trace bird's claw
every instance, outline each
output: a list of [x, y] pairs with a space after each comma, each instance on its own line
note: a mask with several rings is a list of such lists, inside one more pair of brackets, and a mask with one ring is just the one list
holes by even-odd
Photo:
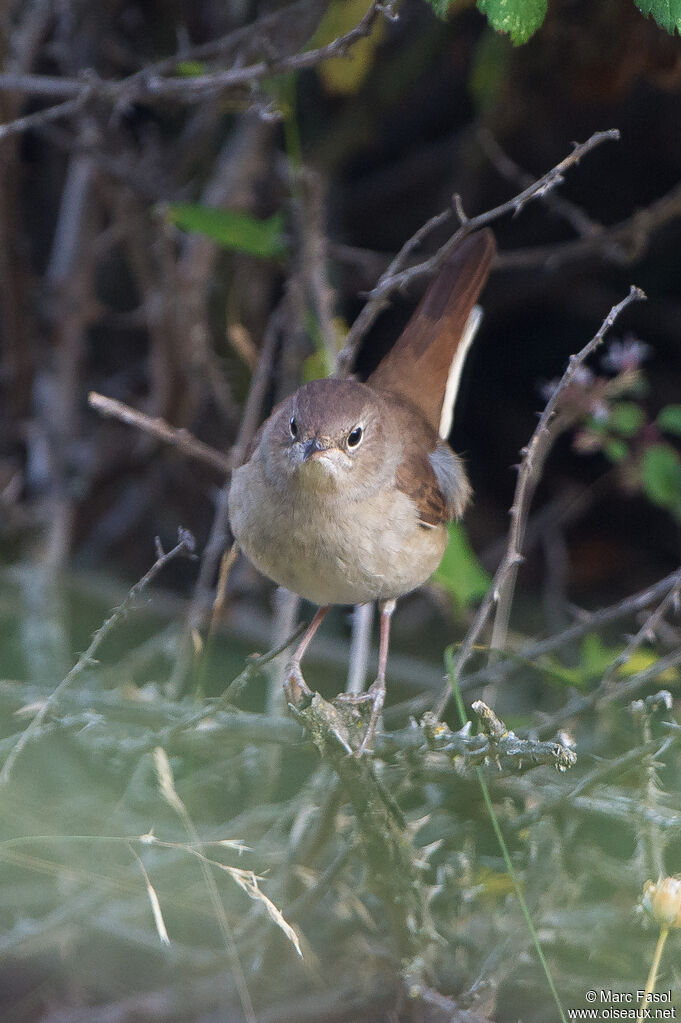
[[308, 702], [312, 699], [313, 693], [307, 685], [302, 674], [299, 664], [295, 662], [289, 662], [286, 667], [284, 681], [284, 689], [286, 694], [287, 700], [296, 706], [303, 702]]
[[363, 704], [371, 704], [371, 710], [368, 724], [362, 741], [356, 752], [356, 756], [360, 757], [370, 752], [370, 745], [373, 740], [383, 707], [385, 699], [385, 680], [378, 676], [365, 692], [359, 694], [349, 693], [338, 694], [337, 701], [355, 706]]

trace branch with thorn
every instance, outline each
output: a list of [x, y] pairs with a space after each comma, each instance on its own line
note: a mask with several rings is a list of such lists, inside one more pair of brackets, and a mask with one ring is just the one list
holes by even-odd
[[408, 257], [432, 230], [448, 220], [452, 213], [452, 207], [429, 219], [405, 244], [368, 295], [367, 302], [348, 333], [345, 344], [338, 357], [337, 368], [340, 375], [349, 372], [364, 337], [386, 305], [391, 295], [406, 288], [416, 280], [433, 275], [443, 264], [451, 252], [468, 235], [509, 213], [515, 216], [532, 200], [543, 197], [562, 183], [564, 172], [578, 164], [583, 157], [605, 142], [619, 140], [620, 132], [616, 129], [593, 133], [586, 142], [574, 145], [573, 151], [544, 175], [527, 186], [518, 194], [502, 204], [474, 217], [465, 217], [459, 196], [453, 198], [453, 207], [462, 222], [459, 228], [436, 253], [419, 263], [403, 269]]
[[[522, 546], [529, 508], [546, 459], [560, 431], [560, 418], [556, 416], [562, 395], [583, 363], [602, 343], [607, 333], [625, 308], [635, 301], [644, 300], [646, 296], [641, 289], [632, 286], [628, 295], [611, 309], [595, 335], [581, 351], [570, 358], [568, 366], [547, 404], [530, 441], [523, 453], [511, 511], [511, 525], [505, 554], [485, 598], [480, 606], [458, 654], [454, 669], [454, 676], [460, 683], [463, 671], [471, 656], [482, 631], [496, 607], [491, 645], [493, 650], [500, 651], [505, 647], [511, 607], [519, 565], [522, 561]], [[435, 708], [436, 717], [441, 718], [451, 695], [451, 686], [447, 683]]]
[[434, 714], [426, 713], [420, 723], [429, 747], [432, 751], [445, 752], [460, 759], [465, 769], [492, 762], [501, 771], [517, 773], [523, 766], [527, 768], [542, 765], [550, 765], [562, 772], [575, 765], [577, 758], [575, 752], [567, 746], [557, 741], [540, 741], [522, 738], [509, 729], [481, 699], [473, 703], [472, 708], [479, 720], [481, 731], [473, 737], [468, 724], [456, 732], [438, 720]]

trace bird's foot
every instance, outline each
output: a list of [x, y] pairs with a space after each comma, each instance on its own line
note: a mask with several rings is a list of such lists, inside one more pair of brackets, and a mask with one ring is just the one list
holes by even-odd
[[286, 665], [284, 680], [284, 689], [287, 700], [295, 706], [303, 702], [309, 703], [313, 696], [312, 692], [305, 681], [299, 663], [292, 661]]
[[356, 756], [362, 756], [369, 752], [376, 730], [384, 704], [386, 692], [385, 679], [378, 676], [364, 693], [357, 694], [343, 693], [337, 697], [337, 702], [349, 704], [355, 706], [363, 704], [371, 704], [371, 709], [368, 724], [362, 741], [357, 750]]

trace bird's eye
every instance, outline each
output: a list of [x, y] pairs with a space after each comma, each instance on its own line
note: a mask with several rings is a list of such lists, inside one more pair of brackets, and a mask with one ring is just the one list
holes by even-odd
[[298, 435], [298, 426], [296, 420], [294, 416], [292, 416], [289, 423], [290, 434], [293, 439], [296, 439]]
[[357, 426], [349, 433], [347, 440], [347, 446], [352, 449], [358, 447], [363, 437], [363, 431], [361, 426]]

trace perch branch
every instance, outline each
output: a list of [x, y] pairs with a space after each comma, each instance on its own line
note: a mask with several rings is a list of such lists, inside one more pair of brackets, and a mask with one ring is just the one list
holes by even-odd
[[347, 755], [360, 743], [364, 729], [354, 709], [342, 704], [336, 707], [316, 693], [311, 697], [291, 695], [290, 710], [304, 727], [325, 763], [333, 768], [356, 815], [360, 839], [364, 847], [373, 888], [393, 917], [393, 933], [397, 936], [400, 957], [413, 960], [431, 940], [427, 926], [428, 917], [425, 891], [416, 861], [415, 852], [408, 838], [401, 812], [381, 783], [369, 758]]

